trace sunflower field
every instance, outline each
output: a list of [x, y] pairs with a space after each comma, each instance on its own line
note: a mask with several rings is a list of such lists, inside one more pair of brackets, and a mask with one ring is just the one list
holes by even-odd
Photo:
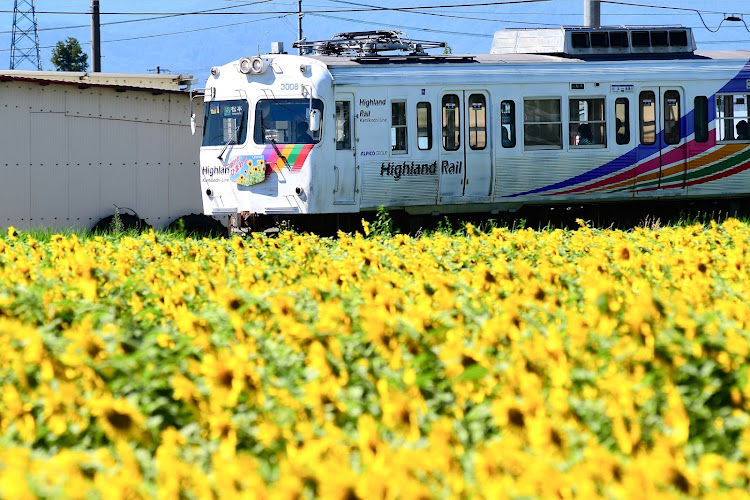
[[150, 232], [141, 235], [36, 237], [10, 229], [0, 236], [0, 497], [4, 499], [49, 498], [118, 499], [333, 498], [337, 499], [504, 498], [750, 498], [750, 226], [733, 218], [723, 222], [625, 231], [594, 229], [581, 222], [577, 230], [477, 229], [469, 224], [459, 233], [383, 237], [363, 232], [329, 238], [283, 231], [277, 238], [192, 239]]

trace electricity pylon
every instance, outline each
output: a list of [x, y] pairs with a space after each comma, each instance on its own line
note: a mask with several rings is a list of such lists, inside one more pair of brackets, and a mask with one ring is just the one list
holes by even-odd
[[42, 71], [42, 64], [40, 54], [39, 41], [35, 11], [34, 0], [15, 0], [14, 5], [14, 11], [11, 48], [10, 65], [10, 69], [18, 69], [18, 67], [23, 61], [28, 60], [37, 70]]

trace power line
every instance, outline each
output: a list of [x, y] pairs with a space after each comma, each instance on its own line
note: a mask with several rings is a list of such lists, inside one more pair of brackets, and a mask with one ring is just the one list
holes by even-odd
[[[272, 16], [264, 18], [234, 23], [187, 30], [172, 32], [147, 35], [110, 40], [102, 40], [101, 43], [110, 43], [145, 39], [189, 33], [235, 26], [281, 18], [287, 15], [282, 15], [280, 16]], [[82, 45], [90, 45], [91, 41], [83, 41]], [[53, 48], [56, 46], [45, 46], [39, 48], [46, 49]], [[0, 49], [0, 52], [6, 52], [11, 49]]]
[[[153, 17], [108, 22], [99, 24], [102, 26], [109, 25], [114, 25], [130, 23], [148, 21], [159, 20], [169, 18], [178, 17], [202, 13], [207, 13], [220, 10], [224, 10], [254, 5], [271, 2], [273, 0], [260, 0], [258, 1], [234, 5], [230, 7], [222, 7], [201, 11], [164, 15]], [[46, 28], [41, 28], [37, 31], [47, 31], [62, 30], [86, 28], [90, 28], [90, 24], [83, 25]], [[0, 34], [6, 34], [11, 33], [8, 31], [0, 31]]]
[[357, 23], [379, 26], [383, 26], [391, 28], [406, 29], [432, 33], [446, 34], [462, 36], [466, 36], [482, 38], [492, 38], [494, 35], [490, 35], [478, 33], [470, 33], [442, 30], [400, 25], [385, 23], [381, 23], [363, 20], [323, 14], [313, 14], [314, 16]]
[[[398, 10], [401, 11], [435, 9], [447, 9], [465, 7], [522, 4], [548, 2], [553, 0], [504, 0], [500, 1], [466, 4], [444, 5], [411, 6], [397, 8], [391, 7], [376, 7], [360, 9], [328, 9], [312, 10], [304, 12], [308, 14], [351, 12], [377, 12]], [[155, 15], [173, 16], [196, 15], [207, 15], [211, 16], [222, 15], [252, 15], [275, 14], [281, 15], [298, 14], [298, 11], [235, 12], [207, 12], [203, 11], [187, 12], [100, 12], [101, 15]], [[37, 11], [38, 14], [71, 15], [91, 14], [89, 12], [69, 11]], [[0, 10], [0, 13], [9, 13], [13, 11]]]

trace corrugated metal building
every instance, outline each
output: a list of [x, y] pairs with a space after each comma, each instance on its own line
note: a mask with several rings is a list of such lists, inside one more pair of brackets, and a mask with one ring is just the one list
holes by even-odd
[[201, 110], [197, 110], [198, 131], [192, 136], [190, 128], [189, 77], [182, 75], [150, 75], [20, 71], [4, 70], [0, 75], [0, 227], [89, 228], [101, 219], [114, 213], [115, 206], [132, 210], [155, 228], [161, 228], [182, 215], [202, 212], [198, 168], [202, 115]]

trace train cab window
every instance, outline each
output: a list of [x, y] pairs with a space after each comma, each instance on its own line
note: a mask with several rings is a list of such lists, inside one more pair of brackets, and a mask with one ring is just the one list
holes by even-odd
[[615, 102], [615, 133], [616, 143], [620, 145], [630, 144], [629, 102], [628, 98], [617, 98]]
[[746, 141], [750, 140], [748, 128], [748, 100], [750, 100], [750, 95], [740, 94], [722, 94], [717, 96], [717, 139], [721, 142]]
[[708, 100], [706, 96], [696, 96], [694, 100], [694, 118], [695, 142], [702, 143], [708, 142], [709, 132], [708, 104]]
[[406, 101], [395, 101], [391, 103], [392, 110], [391, 131], [391, 152], [395, 154], [405, 154], [408, 152], [407, 139]]
[[680, 95], [678, 91], [674, 90], [667, 90], [664, 95], [664, 139], [667, 144], [679, 144], [681, 136], [680, 115]]
[[581, 147], [606, 147], [605, 98], [574, 98], [569, 100], [569, 118], [570, 116], [569, 128], [570, 146], [574, 148]]
[[486, 97], [482, 94], [473, 94], [469, 96], [468, 105], [469, 146], [473, 150], [482, 150], [486, 148], [487, 144], [486, 109]]
[[502, 139], [501, 143], [503, 148], [511, 148], [515, 147], [516, 143], [515, 116], [515, 101], [507, 100], [501, 102], [501, 129]]
[[428, 150], [432, 149], [432, 126], [431, 103], [427, 102], [419, 102], [417, 105], [417, 145], [419, 150]]
[[247, 100], [231, 100], [227, 101], [214, 101], [205, 103], [205, 111], [202, 146], [222, 146], [234, 144], [243, 144], [246, 139], [247, 126], [248, 104]]
[[443, 148], [447, 151], [457, 151], [460, 147], [460, 101], [457, 95], [451, 94], [445, 94], [442, 100], [442, 132]]
[[655, 93], [652, 91], [642, 91], [639, 96], [639, 119], [640, 139], [641, 145], [651, 145], [656, 143], [656, 111]]
[[524, 99], [524, 145], [525, 149], [562, 149], [562, 131], [561, 108], [561, 99], [557, 98], [550, 99]]
[[320, 140], [320, 134], [323, 127], [314, 132], [309, 130], [310, 109], [320, 110], [320, 116], [323, 116], [323, 102], [318, 99], [312, 99], [312, 109], [310, 99], [260, 99], [256, 105], [254, 138], [255, 144], [317, 144]]

